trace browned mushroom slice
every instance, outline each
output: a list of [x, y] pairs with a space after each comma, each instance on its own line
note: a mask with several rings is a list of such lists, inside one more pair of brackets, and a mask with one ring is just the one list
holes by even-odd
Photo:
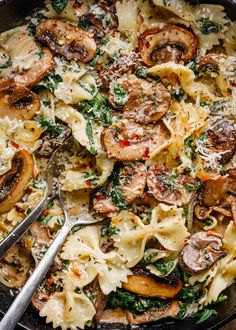
[[225, 55], [221, 53], [208, 53], [208, 54], [201, 58], [201, 59], [198, 63], [197, 67], [198, 71], [206, 71], [208, 70], [214, 72], [218, 72], [219, 70], [219, 62], [227, 58], [226, 55]]
[[157, 149], [161, 147], [166, 142], [169, 137], [169, 134], [165, 126], [161, 123], [157, 125], [150, 125], [142, 126], [132, 122], [128, 123], [123, 122], [118, 125], [115, 125], [103, 130], [101, 137], [102, 144], [109, 157], [122, 161], [144, 160], [149, 159], [151, 154]]
[[127, 315], [126, 317], [126, 311], [119, 308], [114, 308], [116, 309], [106, 309], [104, 310], [100, 320], [99, 323], [104, 325], [109, 324], [119, 323], [128, 325]]
[[236, 169], [234, 168], [233, 168], [228, 170], [224, 176], [216, 176], [216, 178], [205, 181], [202, 196], [203, 201], [204, 205], [208, 206], [212, 206], [221, 205], [227, 203], [229, 204], [229, 194], [231, 194], [236, 195]]
[[174, 300], [167, 303], [163, 304], [163, 307], [157, 308], [155, 307], [151, 308], [144, 313], [143, 314], [135, 315], [131, 312], [127, 312], [127, 317], [130, 324], [136, 325], [151, 322], [156, 321], [163, 318], [170, 317], [177, 317], [180, 311], [180, 307], [179, 302]]
[[211, 215], [212, 210], [203, 206], [204, 205], [197, 204], [194, 209], [194, 213], [197, 218], [201, 220], [205, 220], [207, 218]]
[[90, 7], [89, 11], [82, 15], [79, 19], [79, 23], [80, 27], [93, 33], [94, 33], [95, 37], [95, 38], [99, 38], [99, 39], [104, 36], [106, 32], [110, 32], [113, 28], [117, 26], [117, 19], [116, 17], [109, 8], [103, 5], [99, 4], [94, 4], [94, 5]]
[[[136, 163], [134, 164], [129, 164], [122, 167], [119, 172], [120, 181], [119, 184], [119, 190], [124, 197], [125, 204], [128, 205], [133, 202], [137, 198], [142, 196], [146, 183], [146, 176], [147, 172], [145, 164], [140, 163]], [[111, 197], [102, 196], [104, 195], [100, 192], [96, 192], [93, 203], [95, 211], [99, 213], [106, 213], [115, 212], [119, 210], [119, 209], [112, 201]]]
[[222, 235], [216, 232], [212, 231], [206, 232], [199, 232], [191, 236], [186, 245], [185, 245], [180, 253], [179, 262], [182, 269], [189, 274], [193, 274], [198, 273], [207, 269], [213, 265], [218, 259], [224, 257], [226, 253], [223, 249]]
[[196, 192], [194, 186], [196, 184], [196, 180], [187, 175], [179, 174], [174, 176], [171, 169], [161, 164], [157, 164], [152, 166], [148, 169], [147, 183], [149, 191], [159, 202], [164, 202], [170, 204], [174, 204], [180, 206], [187, 205], [194, 196]]
[[168, 281], [164, 282], [163, 279], [159, 278], [155, 278], [149, 275], [150, 276], [144, 275], [132, 275], [128, 277], [128, 281], [127, 283], [123, 283], [123, 288], [128, 291], [144, 297], [158, 297], [164, 299], [172, 298], [176, 296], [182, 288], [183, 286], [182, 282], [179, 279], [173, 283], [171, 280], [168, 284]]
[[27, 88], [22, 86], [18, 86], [20, 87], [11, 88], [7, 91], [3, 92], [0, 92], [0, 118], [5, 118], [6, 116], [11, 119], [18, 118], [16, 119], [28, 120], [34, 117], [35, 113], [39, 110], [40, 106], [40, 99], [38, 95], [31, 91]]
[[229, 162], [232, 158], [234, 155], [236, 151], [236, 131], [235, 124], [228, 120], [223, 119], [218, 121], [214, 124], [212, 128], [207, 131], [207, 145], [209, 149], [220, 154], [221, 158], [219, 161], [221, 164], [225, 164]]
[[[162, 118], [166, 113], [169, 109], [171, 105], [171, 96], [169, 92], [162, 83], [151, 83], [144, 81], [140, 79], [135, 79], [133, 82], [125, 81], [120, 85], [127, 93], [127, 100], [123, 107], [123, 118], [131, 120], [141, 124], [148, 124], [156, 122]], [[110, 92], [109, 100], [115, 108], [117, 107], [114, 101], [114, 90]]]
[[51, 50], [55, 53], [64, 56], [68, 60], [77, 60], [85, 62], [89, 62], [94, 56], [96, 52], [96, 44], [91, 33], [69, 24], [56, 19], [47, 19], [39, 24], [37, 28], [36, 34], [36, 38], [42, 42], [48, 45]]
[[24, 190], [29, 182], [33, 177], [34, 164], [31, 155], [26, 151], [21, 150], [17, 152], [14, 156], [12, 160], [12, 166], [10, 170], [6, 173], [0, 177], [0, 213], [5, 213], [12, 209], [17, 202], [22, 198], [24, 194]]
[[180, 60], [187, 61], [192, 59], [196, 52], [197, 46], [197, 42], [196, 38], [193, 33], [186, 29], [186, 28], [175, 25], [167, 25], [162, 28], [158, 27], [145, 31], [142, 35], [139, 42], [139, 51], [143, 60], [147, 66], [151, 66], [165, 62], [172, 61], [179, 62]]
[[33, 86], [42, 79], [52, 70], [54, 66], [54, 62], [53, 55], [49, 49], [43, 47], [41, 59], [36, 62], [32, 67], [25, 71], [15, 75], [14, 79], [17, 84], [17, 85], [21, 85], [29, 87]]
[[96, 277], [92, 282], [85, 287], [85, 289], [93, 303], [96, 310], [96, 322], [99, 322], [102, 316], [104, 308], [105, 308], [107, 301], [107, 296], [102, 293], [104, 292], [102, 292], [98, 281]]
[[34, 263], [33, 259], [29, 250], [17, 243], [13, 246], [3, 258], [0, 262], [0, 276], [7, 286], [11, 288], [21, 288], [25, 283], [29, 275], [30, 270], [34, 267]]

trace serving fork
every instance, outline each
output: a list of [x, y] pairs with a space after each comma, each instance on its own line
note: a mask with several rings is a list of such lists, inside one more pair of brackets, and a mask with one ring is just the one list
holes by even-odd
[[[38, 204], [37, 208], [38, 208], [37, 212], [31, 212], [36, 216], [40, 215], [50, 200], [58, 196], [64, 213], [65, 219], [64, 224], [43, 257], [39, 262], [26, 283], [21, 290], [10, 307], [0, 323], [0, 330], [13, 330], [17, 324], [31, 300], [32, 297], [48, 271], [57, 253], [65, 241], [72, 228], [76, 225], [88, 225], [97, 223], [98, 221], [88, 214], [79, 216], [75, 219], [71, 218], [66, 206], [63, 192], [60, 188], [58, 181], [58, 177], [64, 166], [66, 160], [65, 156], [67, 152], [76, 147], [76, 143], [72, 136], [61, 146], [55, 151], [50, 160], [47, 172], [47, 180], [48, 190], [43, 200]], [[33, 222], [30, 216], [30, 221], [25, 224], [24, 228], [28, 229], [29, 225]], [[24, 233], [22, 228], [20, 234]], [[15, 238], [12, 239], [15, 244]]]

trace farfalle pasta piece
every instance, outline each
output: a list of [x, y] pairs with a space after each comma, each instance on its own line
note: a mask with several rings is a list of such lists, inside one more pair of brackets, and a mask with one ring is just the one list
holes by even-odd
[[153, 0], [153, 4], [159, 7], [165, 8], [167, 10], [186, 21], [190, 21], [193, 19], [192, 12], [193, 6], [192, 6], [185, 1], [183, 0]]
[[183, 209], [173, 206], [169, 206], [160, 203], [152, 212], [152, 218], [150, 224], [146, 225], [143, 223], [139, 217], [132, 213], [127, 211], [121, 211], [120, 214], [112, 219], [112, 225], [119, 231], [111, 237], [114, 239], [114, 245], [118, 250], [118, 254], [127, 261], [127, 267], [134, 267], [143, 257], [146, 244], [151, 238], [156, 238], [159, 242], [166, 250], [175, 251], [180, 251], [188, 234], [187, 230], [185, 226], [185, 221], [182, 215]]
[[[72, 157], [72, 164], [67, 166], [67, 168], [61, 174], [61, 179], [60, 181], [62, 185], [63, 190], [71, 192], [77, 190], [89, 188], [92, 189], [98, 186], [103, 185], [111, 174], [114, 166], [114, 161], [110, 159], [105, 155], [99, 155], [95, 158], [89, 154], [87, 158], [83, 155], [78, 157]], [[93, 164], [93, 168], [90, 167], [90, 160]], [[77, 164], [80, 164], [80, 167], [78, 168]]]
[[205, 101], [210, 100], [212, 100], [216, 97], [210, 91], [208, 87], [204, 84], [200, 82], [196, 82], [195, 79], [195, 75], [193, 71], [185, 66], [180, 64], [176, 64], [172, 62], [168, 62], [158, 65], [156, 65], [147, 70], [149, 71], [148, 72], [153, 75], [157, 75], [161, 77], [161, 78], [170, 76], [171, 74], [175, 74], [178, 76], [180, 83], [181, 87], [182, 87], [186, 94], [193, 98], [195, 101], [198, 96], [199, 96], [201, 100]]
[[40, 312], [40, 317], [46, 317], [46, 323], [53, 323], [53, 328], [61, 327], [62, 330], [70, 329], [75, 330], [79, 328], [84, 329], [87, 323], [91, 322], [96, 312], [95, 308], [89, 298], [85, 294], [81, 292], [75, 293], [73, 286], [71, 289], [70, 285], [65, 285], [64, 291], [54, 293], [45, 304]]
[[95, 150], [99, 154], [104, 153], [102, 148], [100, 139], [101, 133], [103, 129], [103, 126], [96, 123], [89, 122], [75, 109], [72, 106], [64, 104], [63, 102], [59, 102], [55, 108], [55, 116], [62, 120], [63, 122], [67, 123], [70, 128], [72, 129], [72, 133], [75, 138], [81, 145], [86, 147], [89, 150]]
[[229, 26], [228, 27], [228, 31], [225, 33], [224, 44], [227, 56], [235, 56], [236, 54], [236, 37], [235, 33], [236, 29], [236, 22], [231, 22]]
[[220, 44], [220, 40], [225, 38], [225, 33], [228, 29], [227, 25], [230, 21], [226, 18], [226, 14], [223, 6], [218, 5], [206, 4], [199, 4], [193, 7], [193, 21], [191, 24], [193, 30], [195, 34], [199, 40], [199, 47], [201, 55], [205, 55], [206, 51], [212, 49], [213, 46]]
[[[63, 248], [63, 252], [61, 255], [62, 259], [70, 260], [73, 266], [68, 268], [68, 275], [72, 283], [78, 287], [81, 288], [90, 283], [97, 275], [99, 284], [103, 293], [107, 295], [112, 291], [116, 291], [117, 287], [121, 287], [123, 282], [127, 282], [127, 276], [133, 273], [128, 269], [127, 269], [119, 255], [114, 251], [106, 253], [102, 252], [99, 246], [99, 226], [87, 226], [68, 238], [66, 243]], [[78, 276], [76, 277], [75, 273], [74, 268], [78, 269]]]

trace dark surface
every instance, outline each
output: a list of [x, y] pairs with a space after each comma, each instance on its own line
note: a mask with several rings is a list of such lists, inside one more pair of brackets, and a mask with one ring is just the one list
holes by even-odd
[[[217, 329], [236, 317], [236, 283], [225, 291], [229, 298], [224, 302], [213, 307], [218, 311], [217, 316], [212, 317], [200, 325], [196, 325], [194, 319], [187, 319], [180, 321], [169, 320], [164, 321], [160, 321], [155, 324], [136, 327], [136, 329], [143, 329], [182, 330], [196, 330]], [[0, 8], [0, 31], [3, 31], [15, 26], [21, 24], [25, 17], [31, 14], [33, 9], [41, 5], [43, 1], [37, 0], [12, 0], [4, 1], [0, 0], [0, 3], [8, 2]], [[37, 313], [30, 306], [23, 316], [21, 322], [22, 327], [17, 327], [17, 330], [23, 329], [38, 330], [49, 330], [53, 327], [46, 325], [45, 320], [39, 317]], [[6, 312], [15, 297], [10, 293], [10, 290], [2, 285], [0, 285], [0, 313]], [[215, 1], [201, 1], [199, 2], [212, 3], [216, 3], [225, 5], [229, 16], [236, 21], [236, 1], [228, 1], [217, 0]], [[106, 327], [107, 330], [114, 329], [128, 329], [130, 328], [125, 326], [119, 327], [110, 325]]]

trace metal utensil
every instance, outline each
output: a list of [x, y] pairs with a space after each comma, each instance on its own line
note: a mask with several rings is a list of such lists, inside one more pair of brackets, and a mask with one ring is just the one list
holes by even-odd
[[31, 211], [24, 220], [14, 228], [12, 232], [8, 234], [8, 235], [4, 240], [0, 242], [0, 260], [4, 256], [9, 249], [18, 241], [27, 230], [39, 217], [45, 209], [50, 201], [54, 199], [57, 195], [57, 191], [53, 183], [53, 179], [58, 176], [60, 171], [60, 167], [56, 168], [55, 164], [57, 163], [58, 158], [64, 151], [70, 149], [74, 144], [79, 151], [81, 146], [75, 142], [73, 137], [70, 137], [52, 154], [45, 172], [46, 182], [45, 184], [46, 186], [45, 194], [43, 198], [32, 212]]
[[93, 217], [88, 215], [86, 216], [82, 215], [75, 219], [71, 218], [67, 210], [64, 200], [63, 194], [60, 188], [57, 184], [59, 182], [54, 178], [57, 178], [59, 173], [62, 168], [64, 160], [63, 159], [60, 165], [60, 158], [65, 155], [65, 151], [72, 147], [72, 141], [69, 139], [66, 144], [64, 144], [56, 150], [51, 159], [49, 170], [53, 173], [48, 181], [49, 185], [54, 193], [58, 191], [59, 198], [62, 206], [65, 218], [65, 223], [50, 246], [46, 253], [37, 266], [20, 292], [3, 318], [0, 324], [0, 330], [13, 330], [17, 324], [31, 300], [31, 298], [42, 281], [54, 259], [58, 251], [63, 244], [71, 229], [76, 225], [87, 225], [96, 223], [98, 220], [91, 218]]

